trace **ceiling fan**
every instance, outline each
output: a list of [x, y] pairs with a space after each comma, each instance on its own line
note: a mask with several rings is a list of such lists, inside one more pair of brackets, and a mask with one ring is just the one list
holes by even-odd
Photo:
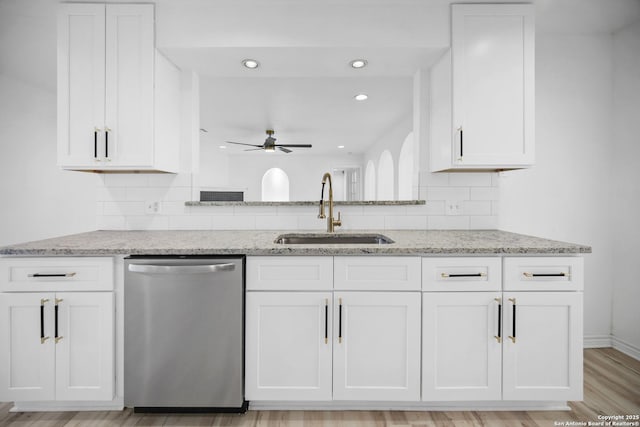
[[289, 153], [293, 152], [286, 147], [295, 148], [312, 148], [312, 144], [276, 144], [276, 139], [272, 135], [276, 132], [271, 129], [267, 129], [266, 134], [268, 135], [263, 144], [259, 145], [253, 144], [240, 143], [238, 142], [226, 141], [226, 143], [249, 146], [258, 148], [247, 149], [243, 151], [252, 151], [263, 150], [269, 152], [273, 152], [277, 149], [285, 153]]

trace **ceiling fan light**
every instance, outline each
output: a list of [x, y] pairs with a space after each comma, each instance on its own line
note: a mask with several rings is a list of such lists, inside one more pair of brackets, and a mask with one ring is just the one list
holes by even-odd
[[276, 151], [274, 146], [269, 146], [271, 147], [265, 147], [264, 150], [266, 152], [274, 152]]
[[368, 95], [363, 93], [361, 93], [354, 96], [354, 99], [358, 101], [363, 101], [368, 99]]
[[245, 59], [242, 61], [242, 65], [247, 68], [251, 69], [255, 69], [259, 67], [259, 65], [260, 65], [258, 61], [253, 59]]
[[364, 59], [355, 59], [350, 62], [350, 66], [355, 69], [358, 69], [366, 67], [368, 63], [368, 61]]

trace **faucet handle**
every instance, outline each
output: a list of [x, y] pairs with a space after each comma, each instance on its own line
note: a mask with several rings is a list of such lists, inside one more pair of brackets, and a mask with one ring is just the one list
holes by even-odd
[[340, 226], [342, 225], [341, 220], [341, 212], [338, 212], [338, 219], [333, 221], [334, 226]]

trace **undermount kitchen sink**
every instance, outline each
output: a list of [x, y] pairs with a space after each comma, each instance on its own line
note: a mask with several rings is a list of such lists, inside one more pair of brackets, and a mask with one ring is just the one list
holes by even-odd
[[379, 244], [388, 244], [395, 243], [393, 240], [386, 236], [379, 234], [284, 234], [277, 237], [274, 243], [281, 244]]

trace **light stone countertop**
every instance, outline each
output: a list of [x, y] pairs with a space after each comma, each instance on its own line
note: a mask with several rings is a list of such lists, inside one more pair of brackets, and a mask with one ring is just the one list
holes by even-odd
[[[235, 254], [258, 255], [364, 255], [369, 254], [392, 255], [426, 255], [433, 254], [452, 255], [569, 254], [591, 253], [591, 247], [496, 230], [366, 230], [343, 231], [335, 234], [352, 234], [379, 233], [393, 239], [396, 243], [383, 245], [369, 244], [319, 244], [303, 245], [277, 244], [273, 242], [280, 234], [298, 234], [306, 232], [299, 230], [226, 230], [222, 231], [202, 230], [184, 231], [96, 231], [13, 245], [0, 248], [0, 255], [49, 256], [153, 255], [224, 255]], [[307, 231], [314, 234], [323, 234], [316, 231]]]

